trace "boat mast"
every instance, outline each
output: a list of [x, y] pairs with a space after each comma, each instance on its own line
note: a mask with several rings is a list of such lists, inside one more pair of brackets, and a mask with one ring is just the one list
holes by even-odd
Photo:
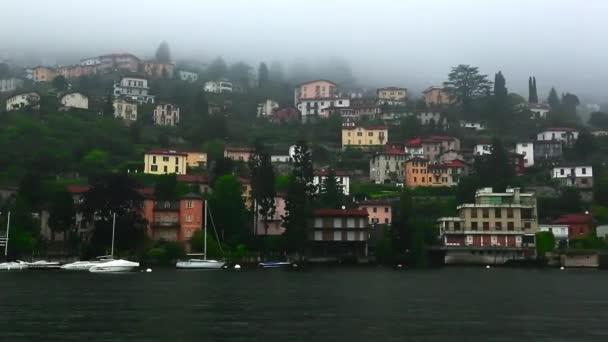
[[204, 206], [204, 259], [207, 259], [207, 202], [205, 199]]
[[116, 213], [113, 213], [113, 217], [112, 232], [112, 236], [111, 253], [111, 258], [113, 258], [114, 247], [115, 231]]
[[10, 219], [11, 213], [10, 211], [8, 212], [7, 223], [6, 235], [5, 244], [5, 249], [4, 253], [5, 259], [6, 259], [8, 251], [9, 236], [10, 228]]

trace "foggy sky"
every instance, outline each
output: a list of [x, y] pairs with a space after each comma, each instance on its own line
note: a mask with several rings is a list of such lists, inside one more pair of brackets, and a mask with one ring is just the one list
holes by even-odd
[[141, 57], [151, 57], [161, 40], [169, 41], [174, 59], [193, 58], [209, 60], [221, 54], [230, 63], [241, 59], [254, 65], [262, 61], [281, 60], [286, 68], [296, 59], [313, 60], [326, 57], [341, 57], [349, 61], [359, 83], [364, 86], [394, 85], [408, 87], [416, 97], [424, 87], [444, 81], [451, 67], [463, 63], [477, 66], [492, 79], [495, 72], [501, 70], [505, 76], [509, 90], [527, 96], [527, 77], [536, 75], [540, 98], [545, 98], [551, 86], [555, 86], [559, 93], [569, 91], [590, 102], [608, 102], [608, 91], [605, 85], [608, 78], [608, 47], [605, 40], [608, 35], [608, 1], [598, 0], [561, 1], [557, 0], [451, 1], [445, 0], [421, 1], [377, 0], [370, 1], [314, 0], [301, 1], [273, 0], [222, 0], [218, 1], [172, 0], [100, 0], [96, 1], [58, 0], [3, 0], [0, 24], [0, 56], [18, 56], [23, 53], [48, 51], [49, 56], [60, 53], [71, 53], [80, 57], [111, 52], [130, 51]]

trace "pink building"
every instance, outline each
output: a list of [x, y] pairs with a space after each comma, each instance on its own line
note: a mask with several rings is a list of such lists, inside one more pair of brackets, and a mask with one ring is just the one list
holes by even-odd
[[390, 201], [384, 200], [369, 200], [363, 202], [359, 204], [358, 209], [367, 211], [370, 225], [379, 224], [391, 224], [392, 220], [392, 205]]
[[326, 80], [315, 80], [313, 81], [306, 82], [297, 86], [294, 91], [294, 104], [296, 105], [303, 100], [309, 99], [326, 98], [332, 98], [336, 97], [336, 83]]
[[282, 235], [286, 229], [282, 226], [283, 222], [282, 217], [286, 215], [286, 211], [285, 207], [286, 203], [286, 194], [280, 193], [274, 198], [275, 202], [275, 214], [267, 222], [268, 227], [266, 228], [263, 218], [260, 214], [257, 218], [256, 229], [256, 235]]
[[225, 149], [224, 153], [224, 157], [227, 158], [237, 161], [248, 161], [251, 157], [254, 151], [252, 148], [247, 147], [231, 146], [233, 147], [227, 146]]
[[127, 53], [118, 53], [116, 54], [112, 54], [100, 56], [98, 57], [100, 61], [100, 69], [105, 70], [114, 70], [112, 69], [126, 70], [132, 72], [137, 72], [139, 68], [140, 60], [139, 58], [131, 54]]
[[431, 86], [423, 91], [424, 100], [427, 106], [446, 105], [452, 103], [452, 101], [449, 96], [445, 88], [437, 86]]
[[147, 235], [153, 240], [162, 240], [182, 242], [188, 242], [194, 232], [203, 228], [203, 215], [204, 203], [202, 197], [197, 194], [192, 193], [182, 196], [178, 201], [162, 201], [156, 200], [151, 196], [145, 196], [143, 208], [143, 215], [147, 222]]

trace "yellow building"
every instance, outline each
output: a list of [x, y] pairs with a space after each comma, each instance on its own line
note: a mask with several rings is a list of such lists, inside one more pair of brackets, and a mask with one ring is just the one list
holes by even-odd
[[174, 174], [185, 175], [187, 172], [187, 153], [180, 152], [173, 150], [152, 150], [145, 153], [144, 160], [144, 173], [161, 175], [164, 174]]
[[382, 146], [386, 144], [388, 140], [388, 128], [385, 126], [370, 126], [366, 127], [360, 126], [346, 126], [342, 128], [342, 144], [343, 148], [351, 146], [354, 147], [361, 147]]
[[187, 153], [187, 167], [190, 168], [202, 168], [206, 167], [207, 163], [207, 153], [201, 152], [195, 152], [189, 151], [191, 152], [184, 152]]

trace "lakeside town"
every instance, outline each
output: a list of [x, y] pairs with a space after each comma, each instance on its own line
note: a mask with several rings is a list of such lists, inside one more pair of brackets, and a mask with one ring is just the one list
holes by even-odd
[[[126, 52], [87, 57], [72, 65], [20, 65], [12, 60], [0, 64], [0, 243], [6, 250], [5, 257], [67, 260], [108, 254], [116, 226], [116, 253], [149, 263], [168, 263], [205, 249], [209, 257], [233, 261], [296, 260], [330, 263], [376, 263], [422, 267], [446, 264], [512, 265], [545, 265], [571, 267], [599, 267], [608, 248], [608, 176], [605, 163], [608, 158], [608, 115], [595, 105], [587, 120], [578, 115], [580, 104], [577, 95], [547, 87], [548, 99], [538, 98], [537, 78], [530, 75], [527, 95], [508, 92], [507, 76], [497, 70], [492, 80], [473, 66], [460, 64], [447, 71], [443, 84], [431, 84], [420, 94], [410, 93], [406, 85], [371, 88], [343, 83], [328, 76], [289, 82], [278, 64], [261, 63], [255, 68], [241, 61], [229, 66], [220, 57], [209, 63], [172, 61], [168, 44], [163, 42], [152, 59], [143, 59]], [[210, 239], [203, 237], [207, 220], [213, 227]]]

